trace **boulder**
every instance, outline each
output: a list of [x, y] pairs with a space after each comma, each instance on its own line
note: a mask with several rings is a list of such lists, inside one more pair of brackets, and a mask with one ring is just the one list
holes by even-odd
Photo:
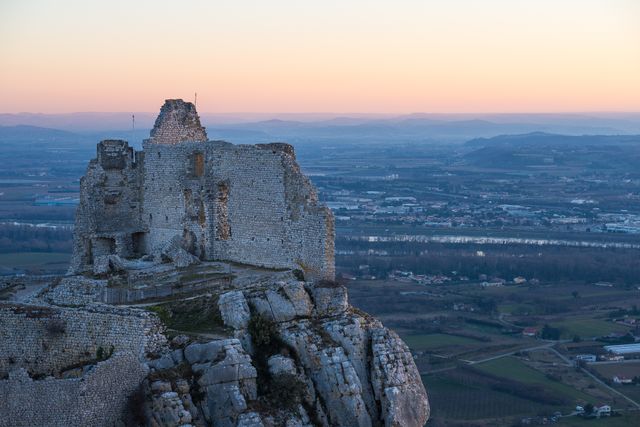
[[347, 289], [345, 287], [334, 282], [326, 281], [322, 281], [311, 286], [311, 290], [315, 304], [315, 310], [317, 315], [322, 317], [327, 316], [334, 316], [345, 312], [349, 306], [347, 293]]
[[161, 251], [161, 256], [163, 260], [171, 262], [177, 267], [181, 268], [200, 263], [199, 259], [185, 250], [181, 245], [181, 237], [177, 236], [168, 241]]
[[248, 304], [242, 292], [238, 291], [232, 291], [221, 295], [218, 302], [218, 306], [225, 325], [226, 325], [235, 329], [245, 329], [251, 316]]

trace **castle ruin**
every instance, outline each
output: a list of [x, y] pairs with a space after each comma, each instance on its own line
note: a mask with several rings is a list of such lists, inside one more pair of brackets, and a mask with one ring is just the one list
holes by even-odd
[[319, 204], [316, 190], [299, 169], [292, 146], [282, 143], [250, 145], [235, 145], [222, 141], [209, 141], [193, 104], [179, 100], [166, 100], [149, 138], [143, 142], [143, 151], [135, 151], [123, 140], [104, 140], [97, 145], [97, 158], [91, 161], [81, 183], [81, 200], [77, 211], [71, 272], [76, 274], [91, 271], [98, 260], [114, 255], [124, 259], [141, 258], [157, 258], [173, 244], [199, 259], [236, 262], [277, 269], [301, 269], [311, 278], [334, 278], [334, 232], [333, 217], [329, 209]]

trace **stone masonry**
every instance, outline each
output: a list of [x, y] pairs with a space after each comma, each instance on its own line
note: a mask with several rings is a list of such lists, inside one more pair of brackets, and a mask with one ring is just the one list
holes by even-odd
[[81, 183], [81, 200], [77, 212], [71, 273], [89, 272], [98, 257], [117, 255], [123, 258], [137, 258], [147, 255], [158, 257], [164, 247], [177, 237], [183, 249], [202, 260], [230, 261], [271, 268], [301, 269], [311, 278], [334, 278], [334, 226], [331, 211], [319, 203], [315, 189], [297, 165], [293, 148], [287, 144], [234, 145], [223, 141], [208, 141], [193, 104], [179, 100], [166, 100], [149, 138], [144, 143], [142, 152], [135, 152], [125, 141], [107, 140], [98, 143], [97, 158], [91, 161]]

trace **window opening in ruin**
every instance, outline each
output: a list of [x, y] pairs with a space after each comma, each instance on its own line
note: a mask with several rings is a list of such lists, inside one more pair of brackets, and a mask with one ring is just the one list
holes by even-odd
[[228, 240], [231, 236], [231, 231], [228, 219], [228, 206], [229, 186], [227, 182], [222, 182], [217, 185], [216, 210], [216, 240]]
[[193, 158], [193, 172], [194, 176], [199, 177], [203, 176], [204, 174], [204, 157], [203, 153], [199, 152], [195, 152]]
[[110, 255], [115, 254], [116, 250], [116, 243], [114, 238], [95, 238], [95, 245], [93, 245], [93, 255], [95, 256]]
[[142, 232], [137, 232], [132, 234], [131, 239], [132, 237], [132, 255], [137, 258], [141, 257], [141, 256], [145, 255], [145, 243], [146, 233]]
[[206, 217], [205, 206], [203, 200], [200, 200], [199, 210], [198, 215], [198, 221], [200, 225], [204, 227], [206, 222]]

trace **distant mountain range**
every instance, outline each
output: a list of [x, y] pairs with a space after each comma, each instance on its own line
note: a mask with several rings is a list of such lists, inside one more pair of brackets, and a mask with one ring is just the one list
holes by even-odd
[[6, 140], [19, 141], [34, 141], [44, 139], [51, 141], [52, 140], [78, 140], [80, 136], [74, 133], [57, 129], [46, 128], [26, 125], [18, 125], [16, 126], [0, 126], [0, 141]]
[[[488, 138], [506, 134], [525, 134], [536, 132], [570, 135], [602, 134], [617, 135], [640, 134], [640, 113], [554, 114], [480, 114], [476, 115], [414, 114], [398, 116], [367, 115], [333, 116], [324, 113], [312, 114], [205, 114], [200, 117], [211, 139], [223, 139], [242, 143], [276, 141], [307, 142], [316, 140], [390, 142], [461, 142], [480, 137]], [[18, 114], [0, 114], [0, 126], [12, 126], [15, 132], [29, 134], [24, 125], [70, 132], [84, 136], [93, 135], [109, 135], [139, 142], [146, 137], [155, 119], [155, 113], [135, 113], [135, 131], [133, 125], [131, 113], [95, 113], [41, 114], [22, 113]], [[268, 119], [253, 121], [247, 119], [261, 117]], [[31, 129], [35, 136], [38, 131]]]
[[502, 135], [490, 138], [477, 138], [469, 141], [463, 146], [470, 151], [461, 154], [460, 159], [464, 164], [485, 168], [502, 169], [517, 169], [521, 171], [529, 168], [572, 167], [582, 171], [592, 167], [601, 170], [619, 168], [634, 169], [640, 160], [640, 135], [589, 135], [577, 136], [563, 135], [535, 132], [526, 134], [512, 135]]
[[538, 147], [549, 146], [578, 146], [582, 147], [591, 146], [601, 146], [627, 144], [640, 144], [640, 135], [567, 135], [553, 134], [542, 132], [534, 132], [525, 134], [501, 135], [489, 138], [477, 138], [467, 141], [466, 145], [470, 147], [494, 147], [498, 146], [511, 147], [515, 147], [534, 146]]

